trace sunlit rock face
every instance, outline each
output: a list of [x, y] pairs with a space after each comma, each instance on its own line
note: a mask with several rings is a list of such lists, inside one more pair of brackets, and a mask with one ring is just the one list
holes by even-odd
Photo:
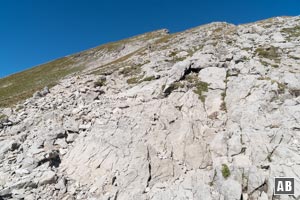
[[296, 200], [300, 195], [300, 166], [300, 32], [300, 17], [279, 17], [240, 26], [224, 23], [213, 23], [174, 34], [168, 34], [166, 30], [152, 32], [78, 54], [73, 57], [74, 65], [82, 65], [84, 69], [64, 77], [54, 86], [36, 92], [33, 96], [10, 108], [2, 108], [0, 114], [0, 199], [58, 199], [123, 200], [164, 199], [227, 200], [254, 199], [265, 200], [273, 198], [274, 188], [274, 177], [296, 177], [295, 194], [283, 198]]

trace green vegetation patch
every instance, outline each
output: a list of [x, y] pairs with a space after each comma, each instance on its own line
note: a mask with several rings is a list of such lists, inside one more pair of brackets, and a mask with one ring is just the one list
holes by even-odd
[[19, 105], [17, 106], [15, 111], [18, 112], [23, 109], [24, 109], [24, 106], [23, 105]]
[[166, 35], [162, 37], [154, 42], [154, 45], [164, 45], [170, 42], [171, 40], [175, 35], [176, 34], [168, 34], [170, 35]]
[[206, 91], [207, 93], [209, 84], [198, 79], [197, 74], [190, 74], [186, 76], [185, 79], [189, 88], [196, 88], [192, 91], [196, 94], [197, 94], [199, 99], [204, 103], [205, 101], [206, 95], [204, 95], [204, 91], [205, 93]]
[[289, 93], [296, 97], [299, 97], [300, 95], [300, 89], [291, 89], [290, 88]]
[[107, 79], [103, 78], [101, 79], [100, 79], [94, 82], [94, 87], [100, 87], [105, 86], [106, 82], [106, 80]]
[[227, 112], [227, 107], [225, 101], [226, 94], [226, 90], [225, 88], [224, 92], [221, 93], [222, 101], [221, 105], [220, 106], [220, 110]]
[[155, 80], [155, 76], [149, 76], [144, 78], [139, 82], [150, 81]]
[[257, 78], [259, 79], [257, 80], [265, 80], [270, 81], [272, 79], [270, 77], [262, 76]]
[[283, 33], [287, 35], [287, 40], [290, 41], [294, 38], [296, 37], [300, 37], [300, 26], [297, 26], [289, 28], [284, 28], [280, 31]]
[[138, 74], [141, 72], [141, 65], [135, 65], [131, 66], [128, 66], [119, 71], [119, 74], [125, 76], [129, 76], [133, 75]]
[[220, 106], [220, 110], [227, 112], [227, 107], [225, 102], [223, 101]]
[[32, 96], [34, 92], [40, 90], [46, 86], [51, 87], [57, 84], [58, 81], [69, 74], [83, 70], [85, 68], [82, 66], [75, 66], [73, 61], [70, 57], [65, 57], [54, 61], [41, 65], [19, 73], [0, 79], [0, 107], [8, 107], [14, 105], [18, 102], [26, 99]]
[[220, 110], [227, 112], [227, 106], [225, 100], [227, 93], [227, 88], [228, 78], [230, 75], [230, 73], [228, 69], [226, 72], [226, 76], [224, 81], [225, 85], [225, 89], [221, 94], [222, 102], [220, 106]]
[[127, 79], [127, 83], [130, 84], [136, 84], [141, 83], [147, 81], [145, 82], [155, 80], [155, 76], [150, 76], [143, 78], [143, 76], [137, 76]]
[[222, 168], [221, 171], [224, 178], [227, 179], [231, 174], [229, 168], [226, 164], [222, 164]]
[[285, 93], [286, 85], [283, 83], [277, 82], [279, 81], [273, 81], [277, 83], [278, 89], [278, 93], [280, 94], [284, 94]]
[[126, 44], [129, 44], [137, 41], [146, 42], [149, 40], [157, 38], [158, 39], [162, 39], [166, 37], [168, 37], [168, 35], [164, 35], [161, 31], [152, 31], [154, 32], [150, 32], [143, 34], [142, 34], [125, 39], [113, 42], [108, 43], [80, 53], [81, 54], [91, 54], [95, 52], [102, 51], [111, 52], [120, 50], [124, 48]]
[[262, 80], [271, 81], [272, 84], [275, 84], [276, 83], [278, 87], [278, 91], [277, 89], [278, 94], [284, 94], [286, 89], [287, 89], [287, 86], [285, 84], [275, 80], [273, 80], [269, 77], [265, 76], [261, 76], [263, 77], [258, 77], [257, 81], [258, 80]]
[[253, 49], [249, 47], [245, 47], [243, 48], [242, 49], [242, 50], [247, 51], [251, 51]]
[[212, 179], [209, 183], [210, 186], [213, 186], [216, 178], [217, 176], [217, 172], [215, 168], [213, 178]]
[[[106, 44], [87, 51], [82, 53], [90, 54], [101, 51], [107, 52], [113, 51], [117, 51], [121, 49], [127, 45], [133, 42], [140, 41], [146, 43], [150, 41], [148, 40], [155, 40], [154, 44], [158, 44], [160, 40], [162, 43], [163, 41], [171, 36], [163, 34], [162, 33], [161, 31], [154, 31], [148, 33], [136, 36], [126, 39], [119, 41]], [[132, 64], [129, 59], [136, 55], [146, 55], [147, 53], [147, 47], [143, 47], [141, 48], [136, 50], [124, 56], [114, 60], [111, 62], [98, 67], [98, 68], [92, 71], [91, 74], [102, 75], [109, 75], [127, 65], [132, 65]], [[125, 70], [123, 75], [127, 76], [127, 74]], [[143, 65], [150, 61], [148, 60], [143, 63]], [[128, 76], [130, 76], [130, 72], [128, 72]], [[137, 65], [132, 67], [137, 67], [138, 69]], [[121, 74], [124, 72], [120, 72]]]
[[276, 47], [271, 46], [271, 47], [266, 48], [262, 48], [260, 47], [255, 50], [255, 53], [259, 56], [263, 58], [269, 59], [275, 61], [276, 63], [280, 62], [280, 54], [278, 52], [278, 48]]
[[296, 60], [300, 60], [300, 57], [292, 56], [294, 55], [289, 55], [289, 58]]
[[6, 118], [8, 117], [4, 114], [0, 114], [0, 121]]
[[208, 88], [209, 84], [205, 82], [201, 81], [198, 81], [195, 86], [196, 88], [194, 91], [193, 89], [194, 93], [198, 94], [198, 98], [204, 103], [205, 101], [206, 95], [203, 94], [203, 93], [208, 91]]
[[[173, 91], [178, 89], [179, 88], [183, 88], [185, 85], [183, 83], [179, 82], [175, 82], [171, 84], [164, 92], [167, 96], [168, 95], [172, 93]], [[165, 85], [163, 85], [162, 87], [163, 91], [165, 89]]]
[[260, 60], [261, 64], [267, 67], [270, 66], [274, 68], [279, 68], [279, 65], [278, 64], [274, 64], [267, 62], [263, 60]]
[[178, 52], [176, 51], [172, 51], [169, 56], [171, 57], [175, 57], [176, 56]]
[[155, 76], [150, 76], [143, 78], [143, 75], [139, 75], [141, 76], [135, 76], [131, 78], [127, 79], [127, 83], [130, 84], [134, 84], [150, 81], [155, 80]]
[[185, 76], [185, 80], [187, 81], [189, 87], [194, 87], [197, 82], [198, 82], [198, 79], [197, 74], [190, 74]]
[[177, 57], [173, 57], [172, 62], [174, 62], [174, 63], [182, 61], [186, 59], [188, 57], [179, 57], [175, 56]]
[[[98, 68], [90, 73], [90, 74], [101, 75], [109, 75], [123, 67], [129, 67], [130, 63], [129, 59], [133, 56], [137, 54], [142, 53], [145, 49], [146, 48], [141, 48], [137, 50], [124, 56], [112, 61], [112, 62], [106, 64], [98, 67]], [[134, 68], [139, 69], [143, 64], [139, 64], [141, 65], [133, 65]], [[124, 69], [120, 69], [122, 70], [118, 73], [122, 74]], [[131, 70], [129, 71], [128, 72], [128, 76], [130, 75], [129, 72], [134, 72]], [[151, 61], [145, 61], [144, 63], [145, 64]], [[124, 71], [125, 76], [127, 76], [126, 71]]]
[[171, 44], [173, 42], [172, 39], [174, 39], [178, 33], [174, 33], [176, 34], [169, 34], [162, 37], [155, 41], [152, 46], [154, 50], [156, 49], [163, 50], [168, 48]]
[[134, 77], [127, 79], [126, 83], [127, 82], [129, 84], [135, 84], [139, 83], [140, 79], [139, 77]]

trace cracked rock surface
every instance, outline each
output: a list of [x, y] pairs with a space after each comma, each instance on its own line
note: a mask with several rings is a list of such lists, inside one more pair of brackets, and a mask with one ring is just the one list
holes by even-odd
[[[240, 200], [295, 199], [300, 198], [300, 17], [279, 17], [250, 24], [236, 26], [225, 23], [213, 23], [172, 35], [165, 34], [159, 40], [149, 40], [149, 44], [140, 48], [135, 42], [130, 49], [120, 55], [115, 51], [116, 59], [107, 64], [107, 57], [102, 55], [99, 59], [86, 64], [86, 70], [79, 74], [73, 74], [63, 79], [54, 87], [46, 88], [15, 107], [1, 109], [0, 128], [0, 199], [54, 199], [71, 200], [80, 199], [99, 200], [147, 199], [160, 200], [167, 199]], [[290, 196], [274, 196], [274, 177], [295, 177], [295, 194]]]

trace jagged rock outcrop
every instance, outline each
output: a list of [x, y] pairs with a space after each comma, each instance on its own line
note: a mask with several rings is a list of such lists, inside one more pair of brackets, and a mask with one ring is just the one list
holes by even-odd
[[[56, 86], [44, 89], [15, 107], [1, 109], [0, 120], [0, 199], [62, 199], [66, 200], [77, 199], [198, 199], [208, 200], [221, 199], [227, 200], [254, 199], [264, 200], [271, 199], [297, 199], [300, 195], [300, 152], [300, 91], [300, 17], [281, 17], [244, 25], [236, 26], [225, 23], [213, 23], [175, 34], [169, 35], [162, 31], [164, 35], [155, 40], [149, 40], [147, 45], [132, 39], [133, 43], [131, 47], [118, 48], [110, 52], [110, 57], [94, 52], [93, 62], [84, 62], [78, 54], [76, 59], [86, 65], [86, 69], [79, 73], [70, 75], [61, 80]], [[296, 177], [295, 196], [273, 196], [274, 178], [279, 176]]]

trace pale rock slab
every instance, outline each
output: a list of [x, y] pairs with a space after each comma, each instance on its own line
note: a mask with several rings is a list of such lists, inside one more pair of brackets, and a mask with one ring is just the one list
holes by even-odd
[[209, 85], [208, 87], [212, 89], [225, 89], [225, 83], [224, 81], [226, 77], [226, 71], [224, 68], [210, 67], [208, 68], [202, 69], [199, 73], [199, 79], [204, 82], [208, 83]]

